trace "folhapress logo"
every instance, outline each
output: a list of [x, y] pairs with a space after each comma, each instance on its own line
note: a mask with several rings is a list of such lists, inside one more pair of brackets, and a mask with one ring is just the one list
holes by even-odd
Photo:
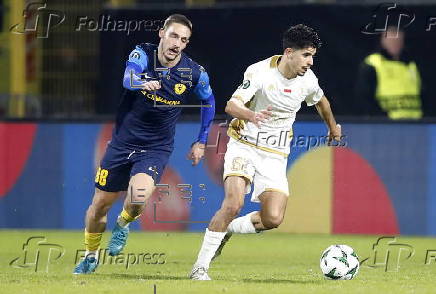
[[41, 271], [48, 272], [50, 264], [59, 259], [63, 256], [65, 252], [64, 248], [60, 245], [47, 242], [46, 238], [42, 236], [35, 236], [27, 239], [27, 240], [23, 245], [23, 252], [22, 256], [18, 257], [11, 261], [9, 265], [16, 268], [33, 268], [35, 272]]
[[411, 258], [415, 253], [414, 249], [411, 245], [403, 243], [398, 243], [395, 237], [381, 237], [373, 244], [372, 253], [370, 257], [361, 262], [362, 265], [365, 261], [367, 266], [372, 267], [382, 267], [387, 272], [396, 272], [400, 267], [400, 263]]
[[395, 27], [397, 30], [397, 34], [395, 34], [394, 38], [398, 37], [398, 32], [407, 27], [413, 23], [415, 19], [415, 14], [411, 11], [394, 3], [383, 3], [378, 6], [374, 11], [372, 16], [373, 20], [362, 28], [361, 32], [365, 34], [379, 34], [387, 32], [388, 27]]
[[65, 18], [65, 13], [60, 11], [56, 10], [47, 9], [47, 4], [44, 2], [33, 2], [29, 3], [23, 11], [23, 22], [14, 25], [10, 28], [10, 32], [17, 34], [21, 34], [32, 33], [36, 34], [36, 38], [48, 38], [50, 32], [54, 27], [58, 26], [64, 22]]

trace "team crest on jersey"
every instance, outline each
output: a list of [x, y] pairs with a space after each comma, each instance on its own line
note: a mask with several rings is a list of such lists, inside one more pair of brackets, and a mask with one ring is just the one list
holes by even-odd
[[181, 83], [176, 83], [178, 84], [175, 84], [174, 88], [174, 92], [179, 95], [180, 95], [185, 92], [186, 88], [186, 85], [185, 85]]

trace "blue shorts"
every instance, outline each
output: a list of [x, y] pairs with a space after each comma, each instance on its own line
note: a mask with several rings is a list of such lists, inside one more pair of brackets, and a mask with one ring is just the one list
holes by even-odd
[[139, 173], [145, 173], [151, 176], [154, 180], [155, 184], [159, 183], [165, 167], [169, 159], [171, 152], [158, 150], [135, 150], [114, 146], [109, 143], [106, 150], [105, 154], [97, 171], [95, 179], [95, 187], [106, 192], [113, 192], [126, 191], [131, 177]]

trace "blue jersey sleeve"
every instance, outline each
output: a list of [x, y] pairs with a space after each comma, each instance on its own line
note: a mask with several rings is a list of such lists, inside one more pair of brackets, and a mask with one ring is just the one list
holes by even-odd
[[212, 93], [212, 90], [210, 86], [208, 73], [202, 70], [197, 84], [195, 88], [194, 87], [194, 92], [200, 100], [207, 100]]
[[214, 118], [215, 112], [215, 99], [211, 88], [209, 82], [209, 78], [208, 74], [203, 70], [200, 75], [199, 81], [194, 89], [194, 92], [197, 96], [202, 102], [201, 115], [201, 126], [197, 141], [203, 144], [207, 144], [208, 135], [210, 126]]
[[127, 66], [124, 73], [123, 82], [123, 87], [129, 90], [135, 91], [136, 90], [141, 90], [140, 86], [141, 86], [143, 81], [142, 81], [140, 76], [141, 72], [142, 71], [139, 71], [137, 66], [127, 65]]
[[148, 64], [148, 58], [145, 52], [139, 46], [135, 46], [137, 47], [129, 54], [129, 58], [127, 62], [126, 63], [126, 67], [129, 66], [134, 67], [138, 72], [142, 72], [147, 68]]
[[141, 73], [147, 68], [148, 64], [148, 58], [146, 54], [141, 47], [137, 46], [129, 55], [129, 59], [126, 63], [126, 67], [123, 80], [123, 84], [124, 88], [134, 91], [135, 90], [139, 90], [142, 83], [141, 77]]

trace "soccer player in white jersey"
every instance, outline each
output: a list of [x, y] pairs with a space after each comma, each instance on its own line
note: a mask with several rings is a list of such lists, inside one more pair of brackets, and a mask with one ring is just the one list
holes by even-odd
[[[283, 55], [276, 55], [251, 65], [246, 70], [243, 81], [227, 103], [226, 112], [234, 117], [228, 129], [230, 138], [225, 156], [224, 171], [223, 175], [225, 195], [221, 208], [217, 211], [209, 224], [196, 262], [189, 277], [194, 280], [211, 280], [207, 273], [211, 261], [220, 254], [223, 247], [233, 233], [254, 233], [275, 228], [281, 224], [284, 217], [289, 193], [286, 169], [291, 140], [293, 123], [303, 100], [309, 106], [314, 105], [329, 129], [328, 140], [339, 140], [341, 136], [341, 127], [337, 125], [328, 101], [319, 85], [316, 77], [310, 68], [313, 64], [313, 57], [322, 44], [315, 30], [307, 26], [301, 24], [290, 27], [283, 35]], [[261, 209], [237, 218], [240, 210], [243, 206], [245, 194], [249, 193], [253, 184], [252, 201], [261, 203]]]

